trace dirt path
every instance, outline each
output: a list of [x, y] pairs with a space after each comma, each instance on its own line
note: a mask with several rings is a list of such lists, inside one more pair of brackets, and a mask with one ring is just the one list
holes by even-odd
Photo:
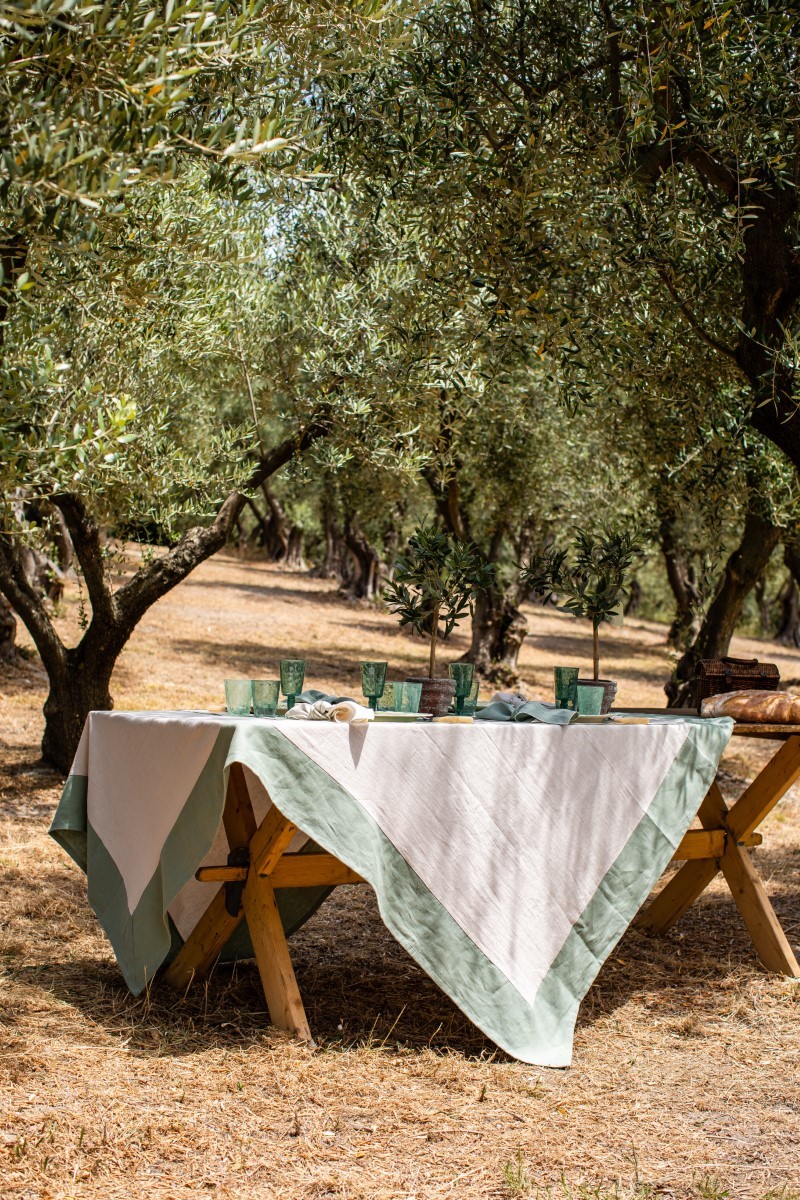
[[[107, 944], [86, 904], [84, 879], [45, 833], [62, 781], [36, 763], [45, 680], [33, 660], [0, 677], [0, 869], [3, 881], [0, 995], [0, 1197], [151, 1197], [168, 1200], [207, 1194], [253, 1200], [335, 1197], [339, 1200], [473, 1200], [520, 1195], [591, 1197], [759, 1198], [800, 1196], [800, 985], [762, 973], [726, 891], [717, 885], [667, 938], [652, 941], [632, 930], [604, 968], [581, 1009], [573, 1069], [554, 1073], [506, 1060], [470, 1025], [390, 938], [366, 889], [341, 888], [292, 942], [298, 975], [321, 1046], [316, 1054], [269, 1032], [252, 963], [218, 970], [208, 984], [178, 1002], [157, 982], [148, 996], [133, 1001], [122, 984]], [[279, 657], [300, 652], [309, 659], [309, 683], [356, 691], [359, 658], [387, 657], [396, 678], [424, 662], [424, 646], [400, 633], [391, 617], [337, 600], [330, 584], [268, 566], [220, 558], [203, 567], [145, 618], [120, 663], [113, 688], [118, 708], [218, 706], [224, 676], [273, 674]], [[759, 864], [793, 943], [800, 939], [800, 804], [793, 794], [768, 819]], [[635, 621], [604, 639], [623, 702], [659, 704], [668, 666], [661, 625]], [[561, 614], [535, 612], [521, 664], [530, 694], [546, 694], [553, 661], [586, 665], [589, 642], [581, 626]], [[733, 793], [760, 754], [748, 743], [726, 758]], [[786, 682], [800, 679], [800, 654], [777, 655]], [[61, 624], [77, 631], [77, 600], [70, 596]], [[758, 643], [740, 642], [736, 651], [765, 654]], [[445, 650], [445, 660], [462, 652], [463, 636]]]

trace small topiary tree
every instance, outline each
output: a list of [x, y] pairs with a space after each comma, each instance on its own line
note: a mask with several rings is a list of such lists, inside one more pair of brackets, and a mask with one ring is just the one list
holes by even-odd
[[451, 537], [434, 526], [423, 523], [410, 537], [407, 551], [398, 558], [391, 582], [385, 588], [384, 597], [389, 609], [400, 617], [400, 626], [411, 625], [415, 632], [430, 639], [429, 678], [435, 678], [436, 652], [438, 640], [446, 640], [463, 617], [472, 610], [476, 594], [489, 588], [494, 581], [494, 566], [485, 561], [472, 544]]
[[575, 616], [591, 620], [593, 633], [593, 678], [599, 679], [599, 625], [621, 615], [622, 603], [627, 594], [630, 567], [643, 550], [632, 532], [605, 530], [596, 535], [576, 528], [572, 545], [573, 558], [570, 562], [569, 551], [552, 549], [534, 557], [521, 568], [521, 579], [530, 590], [547, 600], [555, 596], [563, 599], [562, 608]]

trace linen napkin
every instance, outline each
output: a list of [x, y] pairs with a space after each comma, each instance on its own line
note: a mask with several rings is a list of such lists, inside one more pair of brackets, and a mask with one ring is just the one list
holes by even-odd
[[373, 710], [348, 699], [344, 699], [334, 702], [323, 699], [319, 699], [312, 702], [298, 701], [286, 714], [286, 719], [301, 720], [324, 720], [345, 723], [361, 724], [373, 720], [374, 716]]
[[579, 715], [573, 710], [558, 708], [553, 704], [537, 701], [528, 701], [521, 704], [513, 704], [503, 700], [496, 700], [474, 714], [476, 720], [527, 722], [531, 721], [563, 725], [569, 723]]

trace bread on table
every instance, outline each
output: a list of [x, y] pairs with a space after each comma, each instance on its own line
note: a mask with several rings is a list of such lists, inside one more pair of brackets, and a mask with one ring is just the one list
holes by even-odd
[[784, 724], [800, 723], [800, 698], [788, 692], [777, 692], [769, 690], [754, 690], [750, 689], [714, 695], [703, 700], [701, 704], [701, 715], [705, 717], [717, 717], [728, 716], [742, 722]]

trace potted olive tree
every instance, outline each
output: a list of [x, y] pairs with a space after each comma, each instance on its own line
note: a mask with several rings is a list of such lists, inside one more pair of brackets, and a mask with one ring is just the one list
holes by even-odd
[[416, 633], [430, 640], [428, 675], [410, 680], [423, 683], [420, 710], [443, 716], [452, 701], [455, 686], [450, 677], [436, 677], [436, 655], [438, 643], [447, 639], [461, 619], [472, 610], [475, 595], [489, 587], [494, 579], [494, 568], [484, 560], [473, 546], [450, 536], [432, 525], [423, 523], [411, 536], [406, 552], [398, 558], [391, 581], [384, 590], [384, 597], [390, 610], [399, 616], [401, 626], [410, 625]]
[[556, 597], [562, 600], [560, 607], [574, 615], [591, 621], [593, 638], [593, 681], [604, 687], [603, 713], [611, 707], [616, 690], [615, 681], [600, 679], [599, 628], [602, 623], [621, 617], [623, 602], [627, 594], [631, 567], [642, 551], [635, 534], [625, 531], [605, 530], [595, 536], [583, 529], [575, 529], [571, 552], [552, 548], [534, 557], [520, 569], [522, 581], [536, 594], [546, 600]]

